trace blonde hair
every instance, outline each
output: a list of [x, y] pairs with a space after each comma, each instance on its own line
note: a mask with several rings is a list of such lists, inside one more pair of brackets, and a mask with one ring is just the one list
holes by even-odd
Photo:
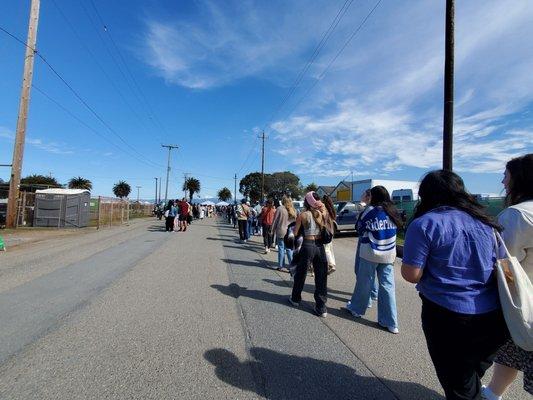
[[286, 209], [288, 213], [289, 217], [289, 219], [296, 219], [297, 215], [296, 211], [292, 202], [292, 200], [291, 198], [287, 196], [283, 196], [281, 202], [282, 204]]

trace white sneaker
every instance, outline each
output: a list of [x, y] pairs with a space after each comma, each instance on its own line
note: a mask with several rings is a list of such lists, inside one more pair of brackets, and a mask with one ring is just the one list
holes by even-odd
[[314, 309], [316, 315], [322, 318], [326, 318], [328, 314], [327, 312], [319, 312], [315, 307], [315, 311]]
[[493, 393], [491, 389], [484, 385], [483, 384], [481, 391], [481, 399], [484, 400], [501, 400], [502, 398], [502, 396], [497, 396], [497, 395]]
[[387, 329], [390, 333], [397, 334], [399, 333], [399, 329], [395, 327], [387, 327], [378, 323], [381, 327]]

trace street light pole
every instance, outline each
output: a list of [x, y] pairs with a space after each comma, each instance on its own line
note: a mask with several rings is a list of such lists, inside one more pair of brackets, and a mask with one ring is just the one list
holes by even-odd
[[137, 201], [139, 204], [140, 197], [139, 195], [141, 186], [136, 186], [137, 190]]
[[157, 205], [158, 203], [158, 179], [157, 177], [153, 178], [155, 179], [155, 196], [154, 201]]
[[236, 206], [237, 202], [236, 196], [237, 188], [237, 175], [235, 172], [234, 179], [234, 185], [235, 183], [234, 190], [234, 203]]
[[453, 167], [453, 118], [454, 96], [454, 28], [455, 0], [446, 0], [446, 25], [444, 81], [444, 105], [443, 128], [443, 169], [452, 171]]

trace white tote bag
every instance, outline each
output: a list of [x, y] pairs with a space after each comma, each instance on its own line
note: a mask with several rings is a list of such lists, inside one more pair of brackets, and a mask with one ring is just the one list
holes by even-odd
[[[497, 261], [495, 266], [497, 277], [499, 296], [502, 309], [507, 325], [513, 340], [516, 345], [527, 351], [533, 351], [533, 286], [526, 273], [521, 266], [517, 258], [510, 254], [502, 238], [498, 232], [494, 230]], [[502, 245], [505, 250], [506, 258], [502, 259], [498, 259], [498, 242]]]

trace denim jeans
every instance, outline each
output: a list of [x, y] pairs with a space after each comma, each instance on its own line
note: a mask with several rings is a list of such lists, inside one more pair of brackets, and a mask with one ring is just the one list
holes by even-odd
[[291, 264], [293, 256], [293, 250], [289, 249], [285, 249], [284, 241], [283, 238], [277, 238], [276, 242], [278, 246], [278, 267], [283, 268], [285, 264], [285, 253], [287, 254], [288, 264], [289, 265]]
[[[370, 307], [371, 304], [372, 299], [373, 301], [377, 300], [378, 296], [378, 287], [379, 289], [378, 281], [374, 275], [373, 281], [372, 284], [372, 289], [370, 294], [369, 303], [368, 301]], [[354, 270], [356, 276], [357, 276], [359, 268], [359, 255], [360, 241], [358, 241], [355, 259], [355, 263]]]
[[395, 286], [393, 264], [387, 264], [373, 263], [359, 257], [359, 264], [355, 289], [350, 302], [349, 309], [357, 314], [364, 315], [367, 309], [376, 273], [378, 278], [379, 285], [378, 292], [378, 323], [384, 327], [393, 328], [398, 328], [395, 292]]
[[247, 239], [249, 239], [252, 235], [252, 219], [248, 219], [247, 224]]
[[316, 305], [316, 310], [321, 313], [327, 312], [326, 306], [327, 298], [327, 259], [323, 245], [318, 244], [313, 240], [304, 240], [298, 255], [298, 263], [296, 267], [296, 272], [294, 276], [294, 282], [291, 296], [292, 300], [299, 303], [301, 300], [301, 294], [303, 290], [307, 273], [308, 266], [311, 262], [314, 268], [315, 288], [314, 297]]
[[239, 234], [241, 240], [247, 240], [248, 238], [248, 221], [246, 220], [238, 220]]

